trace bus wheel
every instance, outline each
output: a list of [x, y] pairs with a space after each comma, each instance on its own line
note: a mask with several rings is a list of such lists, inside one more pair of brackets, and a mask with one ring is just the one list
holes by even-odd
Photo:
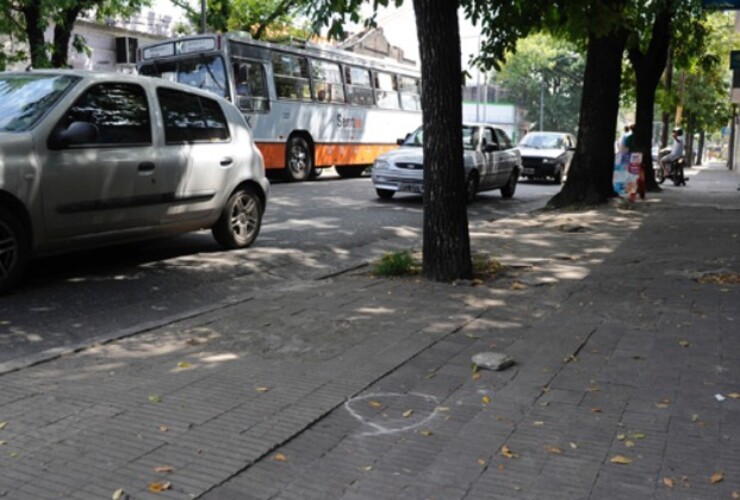
[[368, 166], [363, 165], [358, 166], [335, 166], [335, 169], [338, 175], [343, 178], [356, 178], [361, 176], [367, 167]]
[[313, 169], [313, 161], [311, 149], [307, 140], [300, 136], [292, 136], [287, 144], [286, 159], [286, 174], [289, 181], [304, 181], [310, 179]]

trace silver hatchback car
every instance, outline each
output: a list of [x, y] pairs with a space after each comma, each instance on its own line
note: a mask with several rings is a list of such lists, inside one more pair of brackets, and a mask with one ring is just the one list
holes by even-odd
[[0, 293], [9, 289], [20, 279], [29, 257], [211, 228], [216, 241], [225, 248], [245, 248], [253, 243], [259, 232], [269, 189], [261, 154], [257, 150], [243, 116], [235, 106], [206, 92], [158, 79], [120, 74], [52, 70], [0, 74]]

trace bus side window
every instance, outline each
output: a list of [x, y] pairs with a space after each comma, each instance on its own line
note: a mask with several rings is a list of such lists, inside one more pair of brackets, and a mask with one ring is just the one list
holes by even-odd
[[264, 112], [269, 110], [269, 103], [266, 84], [264, 67], [259, 63], [247, 62], [234, 64], [234, 72], [236, 83], [237, 104], [240, 109], [244, 111], [260, 111]]

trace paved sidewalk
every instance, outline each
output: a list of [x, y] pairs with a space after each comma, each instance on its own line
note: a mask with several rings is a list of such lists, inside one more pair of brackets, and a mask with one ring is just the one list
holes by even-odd
[[[472, 226], [473, 249], [507, 264], [507, 271], [479, 286], [430, 284], [413, 279], [375, 280], [363, 270], [325, 280], [304, 282], [165, 327], [0, 376], [0, 499], [192, 498], [223, 499], [282, 498], [471, 498], [596, 498], [740, 498], [740, 353], [738, 284], [711, 283], [713, 275], [728, 278], [739, 272], [740, 194], [736, 189], [740, 177], [718, 167], [692, 170], [688, 188], [671, 187], [626, 211], [614, 207], [575, 213], [537, 213]], [[510, 354], [518, 363], [505, 371], [471, 373], [471, 355], [493, 349]]]

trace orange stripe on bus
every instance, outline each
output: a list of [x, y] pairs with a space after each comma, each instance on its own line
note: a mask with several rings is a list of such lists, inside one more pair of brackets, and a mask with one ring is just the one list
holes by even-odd
[[[395, 144], [315, 144], [314, 149], [315, 165], [319, 167], [329, 167], [335, 165], [370, 165], [380, 155], [399, 147]], [[263, 156], [266, 169], [279, 169], [285, 167], [286, 149], [286, 143], [263, 143], [257, 142], [256, 144]]]

